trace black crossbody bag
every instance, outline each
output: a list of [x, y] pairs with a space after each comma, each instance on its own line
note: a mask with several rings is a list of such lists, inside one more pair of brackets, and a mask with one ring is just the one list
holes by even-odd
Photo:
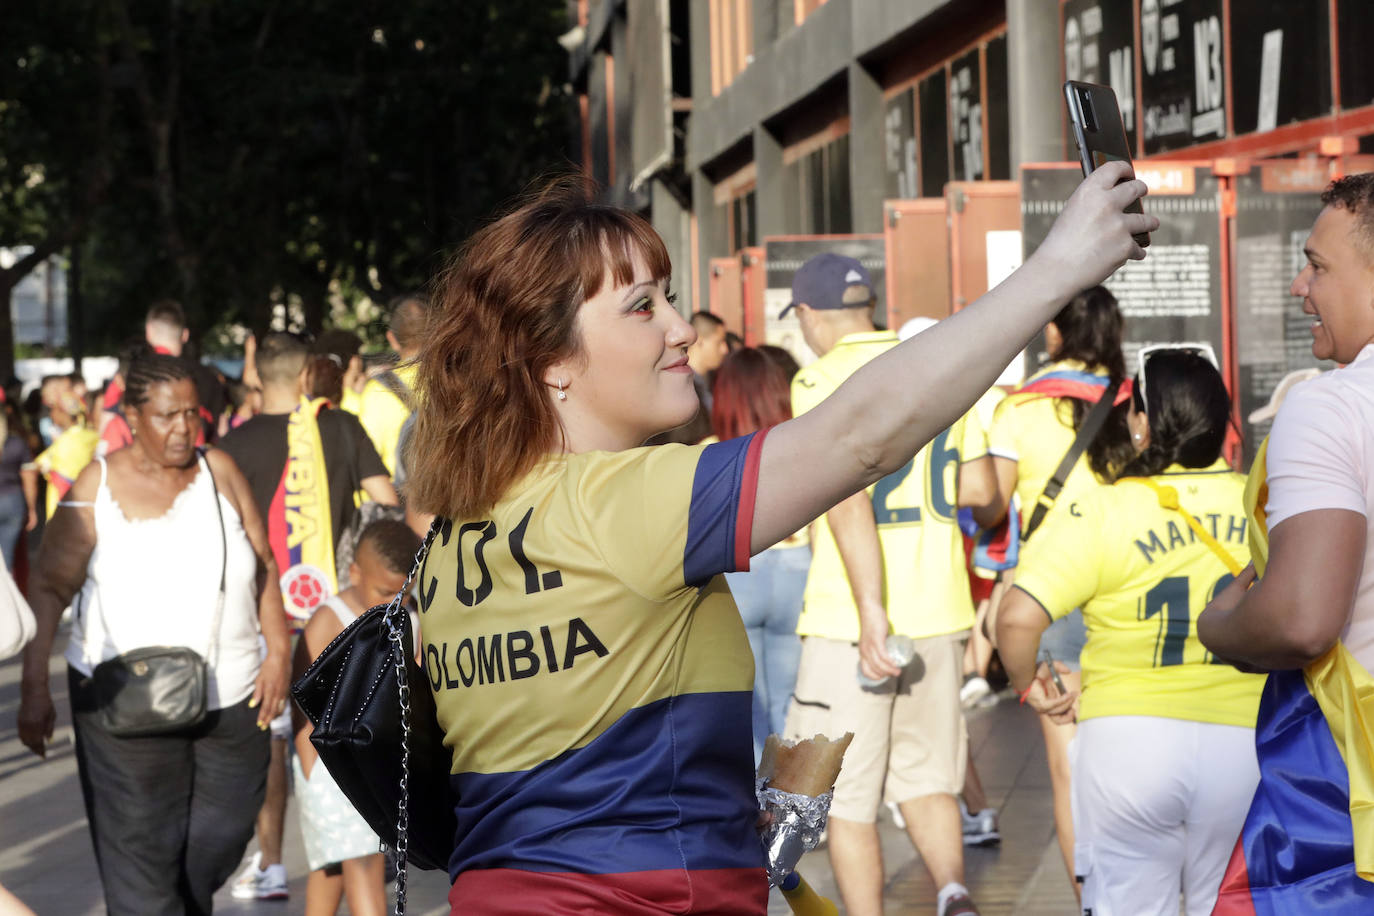
[[457, 824], [450, 778], [451, 754], [443, 745], [444, 735], [438, 724], [434, 698], [421, 668], [416, 664], [410, 618], [403, 604], [443, 521], [434, 520], [403, 587], [388, 605], [378, 605], [364, 613], [335, 638], [292, 686], [291, 693], [314, 727], [310, 740], [336, 784], [380, 839], [395, 850], [397, 857], [397, 915], [405, 913], [407, 860], [422, 869], [445, 869], [454, 846]]
[[221, 575], [207, 652], [204, 658], [190, 647], [170, 646], [152, 646], [132, 650], [96, 665], [91, 675], [100, 725], [111, 734], [120, 737], [140, 737], [166, 734], [191, 728], [203, 722], [207, 713], [208, 660], [217, 658], [221, 622], [226, 594], [227, 562], [227, 540], [219, 494], [214, 476], [202, 449], [197, 454], [209, 476], [220, 528], [222, 552]]

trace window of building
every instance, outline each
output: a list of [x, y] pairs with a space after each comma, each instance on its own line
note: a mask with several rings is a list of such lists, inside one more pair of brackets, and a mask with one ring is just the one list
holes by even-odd
[[815, 11], [827, 1], [825, 0], [794, 0], [795, 20], [796, 24], [801, 24], [809, 15]]
[[710, 35], [713, 95], [718, 94], [726, 87], [744, 70], [752, 56], [752, 0], [709, 0]]

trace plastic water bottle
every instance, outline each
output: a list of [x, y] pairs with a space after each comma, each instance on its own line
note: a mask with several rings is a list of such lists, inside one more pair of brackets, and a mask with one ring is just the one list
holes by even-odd
[[[888, 658], [898, 667], [903, 668], [912, 661], [915, 655], [915, 645], [913, 639], [909, 636], [897, 634], [890, 634], [887, 638], [885, 646]], [[857, 678], [860, 685], [866, 688], [877, 688], [888, 682], [891, 678], [872, 679], [864, 675], [861, 661], [857, 670]]]

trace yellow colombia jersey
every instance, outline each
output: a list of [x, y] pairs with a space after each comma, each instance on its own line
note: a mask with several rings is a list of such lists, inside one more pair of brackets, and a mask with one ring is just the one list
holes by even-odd
[[[1034, 393], [1017, 391], [998, 402], [989, 434], [989, 450], [992, 455], [1018, 461], [1016, 493], [1019, 499], [1023, 531], [1044, 488], [1075, 439], [1071, 400]], [[1045, 518], [1052, 519], [1080, 495], [1099, 483], [1088, 464], [1086, 449], [1071, 471], [1054, 509]], [[1083, 362], [1067, 360], [1049, 364], [1027, 379], [1026, 386], [1051, 373], [1087, 372]]]
[[[961, 534], [956, 520], [958, 464], [984, 456], [986, 436], [973, 411], [936, 437], [902, 468], [870, 487], [884, 563], [884, 600], [894, 632], [920, 638], [969, 630], [974, 620]], [[824, 515], [813, 526], [813, 555], [797, 633], [855, 642], [859, 637], [859, 620], [845, 568]], [[818, 404], [864, 364], [897, 344], [897, 336], [889, 331], [846, 335], [830, 352], [796, 374], [792, 386], [793, 413], [798, 416]]]
[[[1264, 676], [1244, 674], [1216, 660], [1196, 638], [1196, 618], [1217, 591], [1233, 578], [1217, 555], [1198, 538], [1178, 511], [1161, 507], [1156, 492], [1126, 477], [1111, 486], [1098, 487], [1076, 499], [1071, 511], [1052, 513], [1041, 530], [1024, 546], [1015, 585], [1034, 597], [1054, 620], [1082, 606], [1089, 636], [1081, 657], [1084, 683], [1080, 718], [1121, 715], [1147, 715], [1253, 728]], [[1151, 479], [1177, 491], [1179, 503], [1242, 565], [1250, 561], [1243, 496], [1244, 479], [1220, 461], [1208, 469], [1190, 470], [1177, 465]]]
[[540, 913], [685, 911], [762, 912], [768, 891], [757, 833], [750, 731], [753, 660], [745, 629], [721, 572], [748, 570], [759, 455], [765, 434], [701, 446], [672, 445], [548, 458], [508, 491], [484, 518], [444, 524], [420, 574], [424, 665], [451, 756], [458, 831], [449, 870], [460, 898], [522, 900], [521, 910]]

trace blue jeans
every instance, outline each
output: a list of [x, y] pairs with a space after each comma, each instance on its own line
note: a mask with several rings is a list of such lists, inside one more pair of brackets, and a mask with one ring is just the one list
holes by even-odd
[[795, 683], [801, 650], [800, 638], [795, 634], [812, 553], [809, 546], [772, 548], [753, 558], [749, 573], [726, 573], [726, 578], [740, 612], [755, 659], [753, 707], [753, 733], [756, 762], [766, 738], [770, 733], [782, 734], [788, 705]]
[[6, 566], [13, 576], [16, 550], [21, 536], [27, 523], [27, 504], [21, 491], [13, 491], [0, 497], [0, 552], [3, 556]]

